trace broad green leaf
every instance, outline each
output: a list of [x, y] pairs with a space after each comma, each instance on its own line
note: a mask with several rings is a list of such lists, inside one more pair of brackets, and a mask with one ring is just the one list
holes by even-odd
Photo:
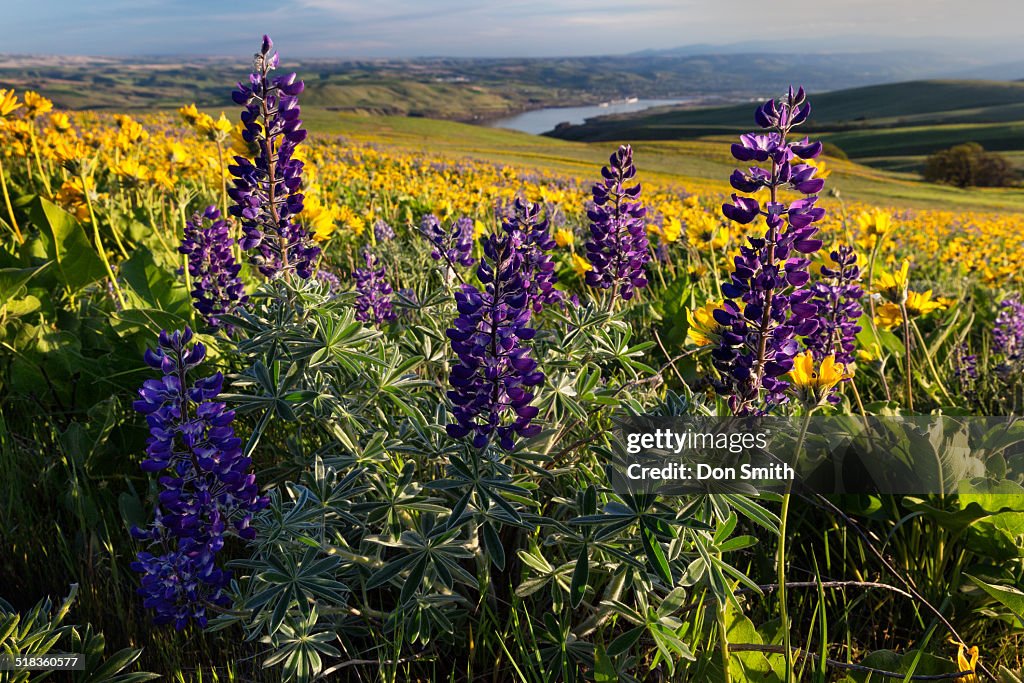
[[72, 215], [45, 199], [39, 198], [31, 211], [32, 220], [40, 229], [47, 258], [55, 264], [59, 279], [72, 293], [104, 278], [107, 274], [102, 261], [91, 243], [82, 227]]
[[148, 308], [156, 309], [181, 316], [188, 316], [190, 307], [189, 294], [183, 282], [179, 281], [177, 277], [160, 267], [155, 262], [152, 254], [147, 248], [140, 248], [133, 253], [129, 259], [122, 263], [119, 272], [127, 284], [130, 291]]
[[1024, 592], [1015, 587], [997, 584], [991, 584], [983, 581], [969, 574], [965, 574], [966, 577], [991, 597], [1014, 613], [1021, 621], [1024, 626]]
[[17, 295], [25, 284], [35, 275], [48, 267], [51, 263], [46, 263], [39, 267], [35, 268], [4, 268], [0, 269], [0, 306], [4, 305], [11, 299]]

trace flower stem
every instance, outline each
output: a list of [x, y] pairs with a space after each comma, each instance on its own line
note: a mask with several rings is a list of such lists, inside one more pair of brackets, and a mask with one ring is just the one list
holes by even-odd
[[[788, 480], [782, 502], [782, 507], [780, 513], [779, 538], [776, 562], [779, 606], [780, 626], [782, 630], [786, 674], [785, 679], [788, 683], [795, 680], [793, 668], [793, 657], [791, 645], [790, 625], [787, 606], [786, 577], [787, 573], [786, 550], [786, 538], [792, 486], [792, 480]], [[798, 459], [804, 443], [809, 426], [810, 419], [814, 412], [815, 408], [811, 408], [805, 417], [795, 451], [795, 459]]]
[[723, 683], [731, 683], [731, 675], [729, 667], [730, 663], [730, 648], [727, 631], [726, 612], [728, 601], [720, 599], [716, 601], [716, 614], [717, 618], [721, 660], [723, 673]]
[[15, 217], [13, 208], [8, 189], [5, 175], [2, 163], [2, 155], [0, 155], [0, 189], [2, 189], [4, 201], [10, 220], [11, 226], [20, 245], [24, 243], [24, 238], [20, 230]]
[[85, 199], [91, 222], [93, 227], [95, 246], [111, 282], [114, 293], [116, 298], [123, 308], [125, 305], [125, 301], [112, 269], [104, 247], [102, 243], [97, 217], [96, 217], [86, 182], [86, 177], [84, 173], [79, 176], [81, 180]]
[[905, 362], [904, 366], [905, 374], [905, 383], [906, 403], [908, 411], [912, 413], [914, 411], [913, 402], [912, 371], [911, 348], [912, 350], [910, 326], [908, 313], [905, 302], [901, 302], [900, 307], [904, 334], [905, 356]]

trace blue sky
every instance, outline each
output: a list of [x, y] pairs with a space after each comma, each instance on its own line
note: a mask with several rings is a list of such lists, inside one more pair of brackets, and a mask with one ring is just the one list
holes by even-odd
[[0, 53], [112, 55], [175, 54], [236, 55], [249, 52], [261, 33], [268, 32], [291, 57], [478, 56], [542, 56], [622, 53], [700, 43], [724, 44], [756, 40], [794, 41], [810, 39], [816, 49], [832, 44], [847, 49], [942, 47], [941, 38], [956, 38], [958, 49], [969, 50], [972, 46], [1015, 45], [1024, 19], [1024, 2], [1014, 0], [685, 0], [265, 0], [22, 0], [6, 8]]

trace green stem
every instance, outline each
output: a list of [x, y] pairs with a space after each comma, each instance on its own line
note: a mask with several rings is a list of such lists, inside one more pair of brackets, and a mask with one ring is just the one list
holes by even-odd
[[[787, 600], [786, 578], [787, 574], [786, 551], [786, 537], [792, 487], [792, 480], [788, 480], [782, 502], [782, 507], [780, 513], [779, 540], [776, 561], [779, 606], [780, 626], [782, 630], [784, 651], [786, 678], [787, 683], [794, 681], [793, 658]], [[803, 422], [795, 453], [794, 465], [799, 457], [809, 427], [810, 419], [814, 412], [815, 408], [810, 408]]]
[[8, 189], [5, 175], [2, 163], [2, 155], [0, 155], [0, 189], [2, 189], [5, 205], [9, 215], [12, 228], [20, 245], [24, 243], [24, 238], [17, 223], [14, 212]]
[[125, 301], [112, 269], [104, 247], [101, 238], [98, 221], [95, 214], [89, 192], [85, 174], [84, 173], [79, 176], [82, 183], [83, 192], [90, 218], [93, 227], [95, 246], [111, 282], [115, 296], [121, 306], [125, 308]]
[[727, 631], [726, 616], [727, 600], [716, 600], [716, 612], [718, 624], [718, 630], [724, 683], [732, 683], [731, 674], [729, 669], [730, 661], [730, 648]]
[[901, 302], [900, 307], [904, 334], [905, 356], [904, 371], [905, 369], [905, 389], [907, 410], [912, 414], [914, 410], [913, 403], [912, 371], [911, 348], [911, 336], [908, 313], [905, 302]]

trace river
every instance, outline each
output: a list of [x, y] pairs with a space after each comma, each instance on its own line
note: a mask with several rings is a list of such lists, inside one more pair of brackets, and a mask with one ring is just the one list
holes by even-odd
[[615, 102], [602, 106], [598, 105], [548, 108], [530, 111], [487, 123], [490, 127], [506, 128], [533, 134], [541, 134], [552, 130], [561, 123], [581, 124], [588, 118], [605, 115], [624, 113], [634, 113], [658, 106], [680, 104], [692, 101], [692, 99], [641, 99], [631, 102]]

